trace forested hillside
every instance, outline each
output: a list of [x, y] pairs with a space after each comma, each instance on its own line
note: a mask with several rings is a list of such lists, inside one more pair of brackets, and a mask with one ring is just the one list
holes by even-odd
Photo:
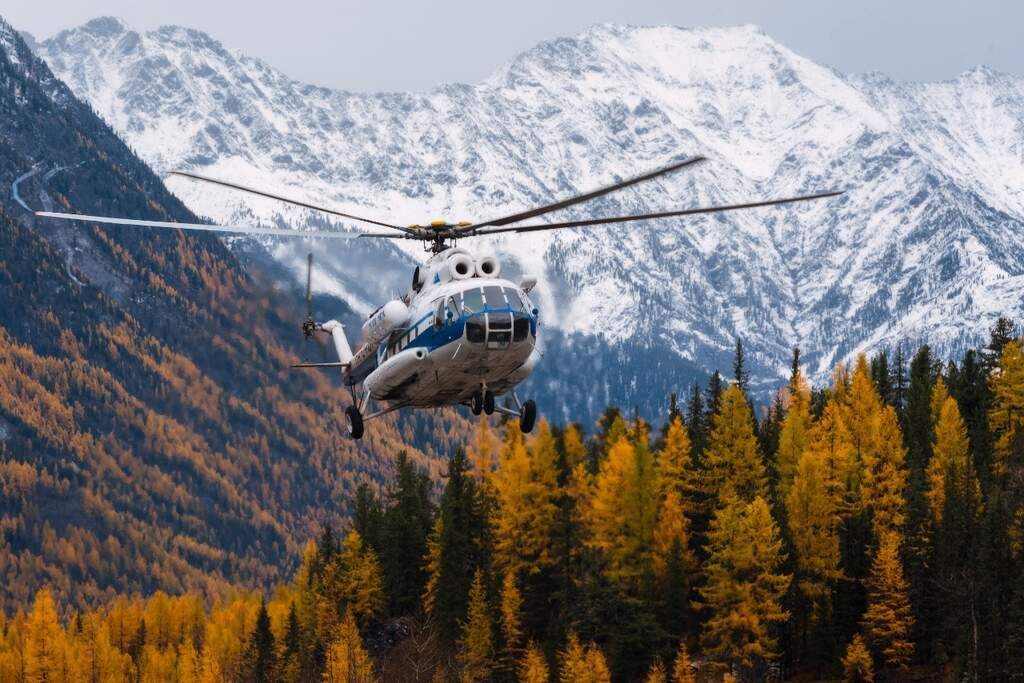
[[326, 523], [340, 524], [357, 483], [379, 481], [389, 474], [400, 451], [436, 475], [442, 460], [409, 444], [448, 444], [463, 427], [456, 416], [432, 415], [377, 422], [368, 438], [358, 446], [343, 437], [345, 395], [324, 375], [285, 370], [297, 358], [298, 318], [290, 312], [291, 297], [247, 277], [216, 238], [177, 233], [35, 223], [9, 192], [15, 178], [37, 167], [40, 172], [18, 184], [21, 198], [38, 209], [50, 202], [64, 210], [180, 220], [195, 219], [142, 162], [29, 51], [10, 26], [0, 20], [0, 293], [0, 609], [13, 612], [45, 584], [64, 605], [104, 605], [118, 592], [195, 591], [212, 598], [231, 585], [268, 586], [288, 575], [301, 557], [302, 541]]
[[0, 680], [315, 681], [562, 681], [567, 683], [801, 680], [1020, 680], [1024, 672], [1024, 353], [1010, 321], [1001, 320], [984, 352], [969, 351], [961, 363], [944, 363], [923, 346], [908, 363], [881, 355], [836, 368], [831, 387], [811, 391], [794, 354], [793, 375], [765, 420], [755, 421], [745, 391], [747, 377], [740, 346], [729, 386], [717, 375], [682, 408], [673, 403], [663, 430], [610, 409], [589, 439], [575, 424], [560, 430], [543, 423], [527, 437], [512, 423], [498, 433], [484, 420], [448, 465], [443, 493], [435, 505], [428, 475], [405, 457], [382, 497], [363, 485], [355, 492], [352, 525], [339, 538], [328, 525], [307, 548], [299, 572], [268, 597], [245, 589], [208, 606], [196, 595], [122, 595], [104, 607], [62, 619], [48, 590], [8, 621], [0, 651]]

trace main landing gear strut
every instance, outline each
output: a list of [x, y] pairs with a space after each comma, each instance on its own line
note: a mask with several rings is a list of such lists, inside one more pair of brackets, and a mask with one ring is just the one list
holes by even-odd
[[531, 399], [522, 403], [514, 390], [509, 393], [516, 408], [496, 405], [494, 394], [484, 386], [473, 394], [470, 400], [470, 408], [474, 415], [485, 414], [490, 415], [496, 412], [513, 417], [519, 418], [521, 432], [530, 433], [535, 426], [537, 414], [536, 403]]

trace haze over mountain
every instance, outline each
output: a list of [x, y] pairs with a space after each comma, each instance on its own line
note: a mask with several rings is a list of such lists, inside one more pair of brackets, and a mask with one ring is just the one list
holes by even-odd
[[[754, 366], [754, 385], [768, 388], [784, 373], [793, 346], [800, 345], [811, 372], [820, 380], [835, 361], [863, 351], [927, 341], [947, 357], [978, 341], [996, 316], [1024, 314], [1024, 79], [979, 67], [942, 83], [898, 83], [880, 74], [845, 75], [798, 56], [752, 26], [708, 29], [597, 26], [578, 36], [541, 43], [476, 85], [446, 84], [424, 93], [356, 94], [308, 86], [199, 32], [174, 26], [139, 34], [115, 18], [101, 18], [36, 44], [35, 49], [78, 96], [88, 101], [159, 174], [178, 168], [231, 179], [359, 213], [421, 223], [434, 218], [483, 219], [573, 193], [698, 153], [710, 160], [684, 172], [557, 216], [608, 215], [775, 197], [834, 187], [849, 190], [839, 200], [706, 217], [478, 240], [471, 248], [495, 248], [520, 271], [537, 272], [545, 325], [587, 335], [576, 342], [600, 359], [628, 355], [691, 370], [725, 367], [736, 336], [744, 339]], [[420, 255], [417, 246], [386, 244], [326, 255], [318, 286], [365, 312], [405, 284], [409, 269], [394, 267]], [[261, 199], [173, 178], [168, 185], [191, 209], [219, 220], [324, 225], [323, 219]], [[298, 273], [306, 245], [270, 245], [279, 261]], [[586, 380], [611, 400], [630, 404], [619, 388]]]

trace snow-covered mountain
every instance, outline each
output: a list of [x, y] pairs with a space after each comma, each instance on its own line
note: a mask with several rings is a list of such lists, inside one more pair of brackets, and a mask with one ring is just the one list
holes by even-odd
[[[1024, 316], [1024, 79], [980, 67], [942, 83], [898, 83], [879, 74], [848, 76], [795, 54], [753, 26], [709, 29], [597, 26], [576, 37], [541, 43], [476, 85], [446, 84], [424, 93], [349, 93], [302, 84], [198, 31], [171, 26], [140, 34], [114, 18], [100, 18], [34, 45], [57, 75], [113, 125], [155, 170], [187, 169], [402, 223], [487, 218], [587, 189], [691, 155], [706, 155], [709, 161], [659, 181], [620, 193], [558, 216], [604, 215], [743, 201], [838, 187], [849, 191], [838, 200], [688, 219], [487, 238], [477, 248], [496, 249], [523, 271], [540, 273], [545, 322], [565, 331], [597, 335], [606, 343], [668, 351], [697, 366], [724, 366], [737, 336], [743, 338], [755, 366], [755, 381], [776, 383], [795, 344], [819, 379], [835, 361], [861, 351], [927, 341], [947, 356], [978, 340], [997, 315]], [[397, 264], [419, 255], [417, 245], [344, 246], [318, 284], [365, 311], [409, 276], [361, 278], [368, 264]], [[193, 210], [221, 221], [310, 222], [310, 214], [237, 193], [174, 178], [167, 183]], [[276, 244], [271, 250], [298, 273], [306, 245]]]

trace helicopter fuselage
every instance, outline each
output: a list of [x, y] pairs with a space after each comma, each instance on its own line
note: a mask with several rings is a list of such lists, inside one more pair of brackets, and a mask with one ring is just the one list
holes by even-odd
[[483, 389], [497, 396], [505, 394], [528, 377], [539, 357], [537, 349], [538, 313], [523, 288], [506, 279], [473, 274], [463, 278], [445, 281], [439, 274], [447, 275], [448, 257], [469, 253], [459, 249], [436, 256], [423, 266], [423, 283], [401, 300], [408, 308], [408, 319], [376, 344], [365, 344], [356, 352], [345, 378], [348, 385], [361, 384], [371, 398], [399, 407], [435, 407], [468, 403], [475, 392]]

